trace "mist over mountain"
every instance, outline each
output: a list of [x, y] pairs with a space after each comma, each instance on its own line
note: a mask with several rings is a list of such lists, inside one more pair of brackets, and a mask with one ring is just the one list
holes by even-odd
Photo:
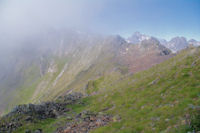
[[[1, 58], [0, 62], [1, 66], [0, 82], [1, 100], [0, 106], [1, 110], [8, 109], [19, 103], [23, 103], [25, 100], [30, 101], [40, 101], [50, 99], [60, 94], [48, 95], [53, 92], [55, 88], [60, 88], [60, 91], [65, 91], [66, 86], [70, 91], [73, 87], [80, 91], [87, 83], [89, 79], [97, 77], [106, 73], [133, 73], [147, 69], [173, 56], [172, 52], [177, 52], [189, 46], [189, 42], [184, 38], [177, 37], [168, 42], [146, 35], [135, 32], [130, 38], [126, 39], [118, 35], [104, 35], [67, 29], [59, 30], [55, 30], [51, 29], [36, 35], [33, 35], [17, 42], [16, 48], [12, 47], [11, 49], [4, 47], [1, 53]], [[95, 73], [86, 78], [84, 74], [79, 77], [81, 72], [93, 70], [91, 68], [95, 69]], [[25, 94], [17, 94], [24, 91], [32, 91], [28, 97], [22, 96]], [[190, 43], [198, 44], [198, 42], [190, 39]], [[78, 86], [74, 87], [74, 82], [80, 82]], [[99, 65], [105, 66], [101, 68], [95, 68]], [[25, 90], [31, 87], [34, 90]], [[61, 82], [58, 87], [57, 84], [58, 82]]]
[[[23, 0], [19, 1], [11, 0], [0, 0], [0, 133], [117, 133], [189, 133], [199, 133], [200, 99], [199, 95], [200, 89], [200, 60], [199, 21], [200, 2], [193, 0], [169, 0], [165, 1], [149, 0], [124, 0], [126, 1], [106, 0], [97, 1], [91, 0], [80, 0], [76, 1], [72, 0]], [[129, 37], [124, 37], [131, 34], [133, 34]]]
[[[132, 118], [125, 123], [121, 120], [128, 120], [122, 116], [129, 117], [129, 113], [123, 110], [119, 111], [119, 108], [125, 104], [118, 101], [126, 102], [122, 99], [128, 100], [125, 110], [133, 112], [128, 105], [134, 97], [128, 95], [135, 95], [140, 99], [157, 104], [154, 108], [156, 113], [157, 107], [169, 102], [172, 97], [181, 97], [177, 100], [184, 102], [182, 98], [182, 94], [187, 94], [188, 99], [196, 93], [195, 89], [188, 90], [184, 90], [184, 93], [174, 93], [176, 91], [180, 91], [179, 87], [188, 84], [187, 86], [198, 86], [199, 79], [194, 77], [191, 83], [187, 82], [187, 76], [186, 67], [198, 76], [196, 72], [199, 68], [199, 47], [193, 47], [190, 48], [184, 45], [186, 49], [178, 47], [187, 39], [178, 37], [169, 42], [174, 44], [169, 46], [176, 46], [181, 49], [177, 54], [173, 54], [172, 50], [166, 47], [155, 37], [150, 37], [147, 39], [142, 39], [137, 43], [132, 43], [118, 35], [106, 35], [94, 34], [71, 30], [52, 30], [25, 39], [18, 49], [15, 49], [11, 52], [6, 52], [1, 60], [0, 79], [0, 109], [2, 114], [9, 113], [0, 119], [0, 131], [22, 132], [27, 131], [63, 132], [69, 130], [69, 132], [86, 130], [89, 131], [100, 128], [109, 123], [122, 122], [121, 124], [132, 123]], [[169, 89], [169, 93], [173, 93], [164, 97], [161, 104], [157, 102], [157, 98], [151, 102], [152, 96], [160, 97], [160, 92], [167, 86], [176, 86]], [[47, 127], [53, 123], [47, 121], [50, 119], [54, 122], [64, 121], [69, 127], [65, 127], [61, 123], [56, 126]], [[100, 113], [89, 112], [86, 110], [93, 107], [100, 112], [103, 110], [104, 116]], [[133, 107], [141, 111], [140, 102], [136, 102]], [[107, 110], [116, 111], [114, 115], [107, 114]], [[177, 114], [173, 113], [178, 117], [185, 119], [182, 113]], [[115, 104], [108, 108], [105, 101]], [[188, 108], [186, 103], [180, 110], [184, 112], [184, 108]], [[80, 107], [81, 112], [74, 112], [75, 109]], [[176, 103], [173, 103], [173, 107], [180, 108]], [[173, 71], [177, 66], [180, 72]], [[113, 97], [117, 92], [121, 96]], [[78, 124], [74, 127], [73, 123], [83, 123]], [[87, 98], [94, 98], [86, 102]], [[47, 122], [47, 124], [40, 124], [40, 122]], [[134, 91], [129, 90], [134, 86]], [[192, 103], [196, 104], [195, 98]], [[168, 81], [171, 77], [174, 80]], [[147, 116], [149, 120], [152, 116]], [[31, 128], [36, 124], [36, 128]], [[187, 66], [183, 67], [186, 62]], [[101, 100], [105, 100], [100, 104]], [[139, 96], [145, 94], [146, 96]]]
[[[156, 39], [145, 40], [141, 42], [141, 44], [136, 45], [129, 44], [120, 36], [105, 36], [96, 34], [83, 33], [71, 30], [64, 30], [60, 31], [56, 30], [51, 30], [26, 39], [19, 45], [18, 49], [13, 50], [12, 53], [6, 53], [10, 56], [5, 55], [1, 63], [1, 89], [2, 93], [0, 93], [2, 102], [0, 104], [1, 109], [7, 108], [9, 104], [10, 107], [13, 103], [6, 102], [9, 96], [9, 100], [13, 99], [13, 102], [19, 100], [24, 100], [23, 96], [18, 97], [17, 93], [21, 93], [15, 91], [22, 91], [23, 89], [27, 89], [34, 84], [39, 84], [32, 89], [36, 89], [29, 100], [36, 99], [36, 96], [40, 94], [43, 99], [49, 99], [50, 96], [46, 97], [47, 94], [53, 91], [59, 81], [66, 76], [70, 76], [65, 81], [60, 89], [67, 86], [74, 82], [79, 74], [96, 65], [102, 62], [105, 65], [111, 65], [110, 67], [102, 68], [99, 70], [97, 69], [93, 76], [87, 77], [85, 84], [86, 85], [88, 79], [105, 73], [110, 73], [109, 71], [115, 67], [117, 71], [121, 72], [127, 70], [127, 72], [134, 72], [146, 69], [155, 64], [167, 59], [164, 55], [169, 55], [170, 51], [160, 45]], [[149, 52], [152, 55], [146, 58], [149, 59], [148, 64], [141, 64], [140, 57], [147, 55]], [[39, 78], [41, 81], [45, 75], [49, 75], [46, 80], [38, 82]], [[80, 87], [84, 88], [84, 84]], [[53, 87], [46, 88], [51, 85]], [[139, 60], [136, 63], [135, 59]]]

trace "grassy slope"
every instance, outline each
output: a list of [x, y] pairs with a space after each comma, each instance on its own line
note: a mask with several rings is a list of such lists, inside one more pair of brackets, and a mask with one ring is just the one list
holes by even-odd
[[112, 123], [108, 126], [100, 128], [93, 132], [159, 132], [163, 131], [164, 132], [168, 131], [175, 132], [174, 128], [179, 126], [184, 123], [184, 115], [190, 112], [192, 108], [200, 104], [199, 93], [200, 95], [200, 49], [192, 49], [183, 51], [175, 57], [168, 60], [146, 71], [141, 72], [133, 75], [113, 84], [112, 86], [107, 86], [107, 92], [92, 97], [90, 107], [91, 110], [100, 111], [106, 108], [110, 107], [106, 112], [110, 113], [114, 115], [119, 115], [123, 118], [121, 121], [116, 123]]
[[18, 89], [11, 91], [7, 97], [7, 98], [9, 102], [7, 103], [7, 107], [4, 113], [6, 113], [10, 111], [14, 106], [20, 104], [32, 102], [30, 100], [30, 98], [32, 95], [36, 86], [39, 81], [40, 73], [39, 74], [39, 69], [37, 65], [33, 64], [32, 67], [27, 68], [29, 69], [24, 69], [24, 82], [22, 82], [20, 86], [19, 85]]
[[[64, 62], [67, 64], [67, 69], [63, 72], [62, 76], [58, 79], [55, 85], [53, 85], [54, 82], [56, 78], [63, 69], [65, 65], [64, 63], [61, 68], [58, 69], [58, 71], [51, 80], [48, 84], [44, 89], [39, 88], [39, 96], [38, 94], [36, 98], [33, 99], [36, 99], [41, 96], [41, 100], [45, 101], [47, 100], [51, 100], [58, 96], [66, 93], [66, 92], [71, 90], [76, 91], [82, 92], [86, 91], [84, 89], [88, 82], [88, 81], [93, 80], [100, 76], [101, 76], [107, 72], [109, 73], [111, 72], [113, 68], [118, 67], [114, 60], [113, 62], [114, 56], [115, 56], [113, 52], [102, 53], [101, 46], [100, 48], [98, 47], [100, 46], [96, 45], [89, 50], [87, 48], [82, 50], [82, 51], [78, 49], [77, 48], [78, 54], [75, 53], [76, 56], [72, 57], [69, 55], [64, 58], [68, 58], [68, 62]], [[119, 71], [112, 72], [112, 74], [119, 73]], [[44, 81], [48, 79], [48, 75], [44, 75], [47, 76], [47, 79], [41, 80]], [[55, 64], [59, 64], [58, 62]]]
[[[88, 101], [87, 106], [77, 107], [72, 107], [78, 112], [85, 110], [89, 110], [101, 112], [109, 113], [113, 115], [115, 120], [119, 114], [121, 118], [121, 122], [112, 122], [107, 126], [99, 128], [93, 131], [95, 133], [104, 133], [106, 132], [110, 133], [144, 132], [152, 133], [157, 132], [186, 132], [185, 123], [185, 114], [190, 114], [197, 105], [200, 105], [200, 97], [199, 99], [200, 91], [200, 48], [196, 49], [188, 49], [183, 51], [176, 56], [162, 63], [151, 68], [151, 69], [121, 78], [111, 75], [103, 76], [93, 82], [89, 89], [94, 89], [100, 92], [83, 100]], [[65, 123], [65, 118], [60, 118], [58, 119], [41, 121], [41, 122], [35, 125], [27, 125], [18, 130], [22, 132], [28, 128], [44, 128], [45, 131], [52, 132], [56, 129], [55, 123]], [[90, 94], [91, 90], [89, 90]]]
[[[45, 99], [49, 97], [47, 96], [51, 96], [50, 93], [50, 91], [52, 84], [56, 78], [62, 70], [65, 64], [68, 60], [68, 58], [63, 58], [53, 57], [53, 59], [55, 62], [56, 68], [56, 72], [54, 73], [47, 73], [42, 77], [40, 81], [37, 85], [34, 90], [34, 94], [33, 92], [31, 97], [28, 98], [32, 101], [30, 102], [32, 102], [36, 103], [41, 100], [47, 100]], [[40, 84], [40, 83], [44, 83], [45, 81], [46, 83], [44, 86], [40, 87], [39, 88]]]

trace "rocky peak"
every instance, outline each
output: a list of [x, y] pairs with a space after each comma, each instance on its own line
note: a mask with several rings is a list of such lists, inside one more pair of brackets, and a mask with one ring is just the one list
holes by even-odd
[[198, 46], [200, 46], [200, 42], [199, 42], [194, 39], [191, 39], [188, 41], [189, 45]]
[[183, 43], [187, 42], [186, 38], [184, 37], [175, 37], [171, 39], [170, 42], [174, 42], [177, 43], [182, 42]]
[[142, 43], [139, 44], [146, 46], [156, 45], [160, 45], [160, 43], [156, 38], [152, 37], [148, 38], [150, 39], [146, 39], [140, 42]]
[[141, 42], [141, 41], [150, 39], [151, 37], [147, 35], [143, 34], [142, 34], [139, 32], [135, 32], [132, 36], [127, 39], [127, 42], [136, 44]]
[[185, 48], [188, 46], [188, 43], [185, 37], [175, 37], [171, 39], [166, 46], [166, 47], [170, 49], [174, 52], [176, 52]]
[[151, 49], [152, 50], [156, 50], [160, 52], [160, 55], [169, 55], [171, 52], [169, 49], [164, 46], [160, 44], [159, 40], [153, 37], [149, 37], [151, 38], [147, 40], [143, 40], [139, 45], [143, 47], [144, 48], [145, 48], [149, 50]]

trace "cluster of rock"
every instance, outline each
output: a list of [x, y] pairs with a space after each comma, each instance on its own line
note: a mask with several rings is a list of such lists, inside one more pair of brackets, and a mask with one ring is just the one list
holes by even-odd
[[28, 130], [28, 129], [24, 132], [27, 133], [43, 133], [42, 129], [37, 129], [34, 131]]
[[18, 128], [22, 126], [22, 123], [15, 121], [7, 123], [1, 123], [0, 128], [0, 133], [11, 133], [17, 129]]
[[[80, 113], [72, 115], [71, 116], [70, 113], [66, 113], [72, 110], [66, 106], [72, 104], [83, 104], [79, 99], [83, 97], [83, 95], [79, 93], [74, 93], [68, 95], [59, 97], [56, 101], [52, 102], [46, 102], [38, 105], [34, 104], [19, 105], [14, 108], [10, 113], [0, 119], [0, 133], [11, 133], [15, 131], [20, 127], [27, 123], [35, 123], [39, 120], [50, 118], [55, 118], [58, 116], [66, 116], [68, 121], [65, 125], [64, 127], [61, 127], [56, 130], [57, 133], [87, 133], [92, 130], [101, 126], [103, 126], [107, 125], [110, 121], [114, 121], [114, 119], [112, 116], [101, 113], [95, 113], [88, 111], [84, 111]], [[42, 133], [44, 129], [36, 129], [32, 130], [28, 129], [24, 132], [27, 133]]]
[[58, 101], [63, 101], [65, 103], [72, 103], [78, 100], [79, 98], [80, 100], [83, 96], [83, 94], [81, 93], [74, 93], [70, 94], [63, 96], [58, 97]]
[[16, 114], [16, 113], [19, 114], [26, 114], [30, 116], [33, 116], [39, 119], [54, 118], [57, 116], [58, 116], [64, 113], [64, 112], [68, 112], [70, 110], [65, 106], [68, 104], [64, 103], [63, 103], [48, 102], [44, 103], [40, 105], [29, 104], [25, 105], [20, 105], [15, 108], [14, 109], [9, 115]]
[[74, 93], [58, 98], [60, 99], [56, 102], [45, 102], [41, 104], [35, 105], [37, 104], [31, 104], [19, 105], [14, 108], [10, 113], [0, 118], [0, 133], [9, 133], [14, 131], [18, 128], [22, 126], [24, 122], [34, 122], [37, 120], [45, 119], [50, 118], [55, 118], [58, 116], [62, 115], [67, 112], [70, 111], [70, 108], [65, 107], [70, 104], [74, 104], [77, 100], [81, 98], [83, 95], [79, 93]]
[[62, 127], [57, 129], [57, 133], [87, 133], [91, 130], [92, 130], [101, 126], [105, 126], [106, 125], [111, 121], [113, 120], [111, 116], [110, 115], [106, 115], [94, 113], [86, 111], [85, 111], [81, 113], [76, 116], [72, 122], [68, 123], [67, 123], [65, 127]]

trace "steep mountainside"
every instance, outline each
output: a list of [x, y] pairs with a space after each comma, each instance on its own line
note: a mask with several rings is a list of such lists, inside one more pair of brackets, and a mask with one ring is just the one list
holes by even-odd
[[[86, 88], [92, 79], [94, 80], [103, 75], [113, 75], [113, 77], [121, 77], [118, 75], [124, 75], [130, 72], [134, 73], [148, 68], [167, 59], [172, 56], [169, 50], [162, 46], [156, 40], [152, 38], [135, 45], [128, 43], [120, 36], [108, 36], [94, 35], [71, 31], [50, 31], [34, 37], [28, 38], [24, 40], [20, 48], [14, 51], [11, 58], [6, 58], [7, 64], [2, 65], [7, 69], [7, 72], [2, 69], [0, 70], [5, 72], [3, 78], [0, 88], [0, 100], [1, 98], [0, 107], [0, 111], [8, 111], [16, 105], [26, 103], [40, 103], [40, 102], [54, 99], [61, 95], [75, 91], [86, 93], [85, 87]], [[11, 61], [13, 65], [9, 64]]]
[[[175, 56], [167, 60], [160, 64], [156, 65], [149, 69], [144, 71], [132, 74], [122, 75], [110, 73], [106, 75], [99, 75], [99, 77], [90, 81], [85, 89], [88, 95], [80, 99], [82, 95], [69, 95], [63, 97], [59, 97], [54, 101], [36, 105], [21, 105], [16, 108], [7, 116], [3, 117], [0, 123], [0, 131], [6, 131], [10, 130], [19, 133], [36, 131], [34, 132], [55, 132], [60, 133], [81, 132], [106, 133], [143, 132], [147, 133], [162, 132], [182, 133], [191, 132], [196, 132], [200, 130], [199, 123], [199, 109], [200, 101], [199, 97], [200, 87], [200, 48], [189, 48], [180, 52]], [[51, 112], [52, 108], [55, 111]]]
[[160, 42], [156, 39], [151, 37], [147, 40], [144, 40], [140, 42], [140, 43], [136, 45], [130, 44], [125, 47], [121, 52], [121, 61], [128, 66], [130, 72], [135, 72], [147, 69], [148, 68], [163, 61], [164, 60], [169, 58], [173, 56], [171, 53], [171, 51], [160, 44]]

